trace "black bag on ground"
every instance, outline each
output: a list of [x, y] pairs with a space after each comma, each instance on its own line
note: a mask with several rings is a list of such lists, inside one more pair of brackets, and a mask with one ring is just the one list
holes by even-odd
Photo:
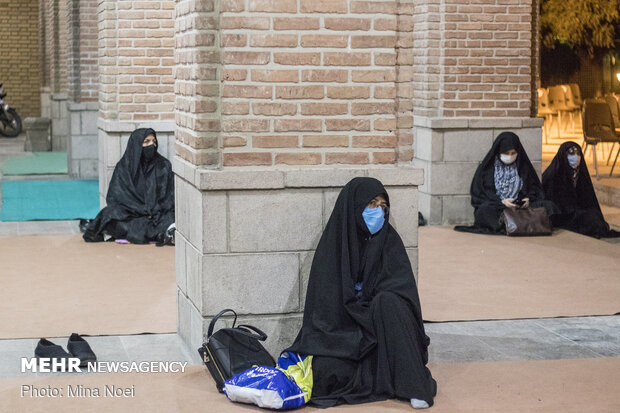
[[[198, 351], [216, 384], [218, 391], [222, 392], [224, 381], [246, 370], [255, 365], [262, 366], [275, 367], [275, 361], [259, 341], [266, 341], [267, 335], [258, 328], [248, 325], [239, 325], [235, 327], [237, 315], [232, 309], [224, 309], [211, 320], [208, 330], [207, 340]], [[220, 329], [213, 334], [214, 326], [218, 319], [227, 312], [232, 312], [234, 316], [233, 327]]]
[[518, 209], [506, 208], [503, 212], [503, 220], [505, 224], [507, 236], [528, 236], [551, 235], [552, 230], [550, 220], [546, 212], [545, 208], [539, 207], [541, 208], [534, 208]]

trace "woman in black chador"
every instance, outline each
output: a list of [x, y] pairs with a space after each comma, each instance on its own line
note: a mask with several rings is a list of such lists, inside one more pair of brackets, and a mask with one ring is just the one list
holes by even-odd
[[597, 238], [606, 237], [619, 237], [620, 233], [610, 229], [602, 214], [587, 167], [586, 163], [582, 161], [583, 157], [581, 149], [575, 142], [565, 142], [560, 147], [556, 155], [549, 166], [543, 174], [542, 182], [546, 198], [554, 203], [560, 211], [553, 218], [553, 225], [572, 231]]
[[107, 206], [102, 209], [95, 219], [86, 226], [83, 237], [86, 242], [104, 241], [104, 234], [113, 239], [125, 239], [133, 243], [142, 244], [152, 241], [171, 242], [171, 227], [175, 220], [174, 205], [174, 177], [170, 162], [157, 152], [157, 138], [154, 130], [141, 128], [131, 133], [124, 155], [116, 165], [106, 197]]
[[314, 356], [312, 364], [314, 382], [310, 404], [323, 408], [345, 403], [355, 404], [392, 398], [406, 399], [416, 408], [431, 407], [436, 391], [436, 383], [427, 367], [429, 338], [425, 334], [417, 288], [409, 259], [401, 239], [389, 222], [389, 199], [385, 189], [378, 180], [370, 178], [355, 178], [342, 189], [317, 247], [310, 272], [302, 327], [294, 343], [287, 351]]
[[458, 226], [454, 229], [458, 231], [493, 234], [505, 234], [505, 228], [500, 219], [505, 208], [529, 208], [544, 207], [550, 217], [554, 211], [553, 203], [544, 200], [542, 186], [534, 168], [517, 135], [511, 132], [502, 132], [495, 140], [492, 147], [476, 170], [470, 189], [471, 203], [474, 209], [474, 226]]

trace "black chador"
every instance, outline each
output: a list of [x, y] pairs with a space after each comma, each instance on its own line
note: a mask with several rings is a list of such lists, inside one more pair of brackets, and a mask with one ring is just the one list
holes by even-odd
[[124, 155], [116, 165], [106, 197], [107, 206], [103, 208], [94, 220], [89, 223], [83, 237], [86, 242], [104, 241], [104, 232], [114, 239], [126, 239], [133, 243], [141, 244], [156, 240], [175, 221], [174, 204], [174, 177], [170, 162], [158, 153], [156, 144], [146, 147], [142, 146], [146, 137], [156, 134], [153, 129], [138, 129], [131, 133]]
[[429, 338], [425, 334], [417, 288], [409, 259], [402, 241], [395, 229], [388, 222], [388, 208], [385, 213], [385, 224], [372, 236], [361, 214], [372, 199], [380, 195], [390, 204], [385, 188], [378, 180], [370, 178], [355, 178], [342, 189], [317, 247], [310, 272], [302, 327], [293, 345], [288, 350], [304, 355], [314, 355], [313, 364], [314, 385], [310, 403], [317, 407], [328, 407], [344, 403], [354, 404], [393, 398], [424, 400], [432, 406], [436, 390], [436, 383], [427, 367]]
[[597, 238], [604, 237], [616, 237], [620, 236], [619, 232], [611, 230], [604, 218], [597, 199], [590, 176], [579, 145], [573, 142], [564, 142], [560, 147], [556, 155], [549, 166], [543, 174], [542, 180], [546, 198], [554, 203], [559, 211], [553, 218], [554, 226]]
[[[471, 204], [474, 208], [474, 226], [458, 226], [454, 229], [458, 231], [493, 234], [500, 234], [505, 233], [504, 225], [499, 221], [503, 211], [506, 207], [502, 202], [503, 199], [511, 198], [519, 200], [529, 199], [530, 208], [545, 207], [549, 216], [553, 214], [554, 210], [553, 204], [544, 200], [542, 186], [534, 168], [517, 135], [511, 132], [502, 132], [495, 140], [492, 147], [476, 170], [470, 189], [471, 199]], [[517, 157], [512, 164], [506, 165], [501, 159], [500, 155], [513, 149], [517, 152]]]

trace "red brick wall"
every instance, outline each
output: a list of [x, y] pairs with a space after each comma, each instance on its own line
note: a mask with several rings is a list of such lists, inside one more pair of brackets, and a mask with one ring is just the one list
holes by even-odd
[[299, 0], [221, 0], [220, 45], [223, 70], [221, 76], [221, 120], [223, 155], [223, 166], [251, 166], [391, 163], [411, 160], [412, 90], [413, 37], [413, 1]]
[[0, 82], [4, 83], [4, 89], [8, 94], [6, 100], [9, 105], [17, 109], [22, 118], [29, 117], [39, 117], [41, 112], [40, 101], [41, 69], [40, 62], [39, 31], [39, 2], [35, 0], [11, 0], [0, 2], [0, 39], [2, 39], [3, 52], [0, 59]]
[[66, 0], [41, 0], [40, 11], [37, 21], [41, 24], [40, 31], [40, 38], [42, 74], [42, 82], [43, 86], [49, 87], [52, 93], [67, 93], [69, 69], [68, 71], [69, 47], [68, 16], [70, 7]]
[[174, 119], [174, 79], [173, 75], [174, 59], [174, 15], [175, 1], [109, 1], [99, 0], [98, 14], [99, 28], [99, 63], [101, 102], [100, 106], [102, 117], [109, 120], [128, 121], [153, 121]]
[[175, 90], [176, 98], [175, 102], [176, 124], [175, 134], [177, 155], [195, 165], [216, 166], [221, 165], [220, 154], [220, 86], [219, 77], [221, 73], [218, 37], [218, 9], [214, 0], [196, 2], [192, 0], [179, 0], [176, 5], [175, 42]]
[[416, 76], [415, 113], [425, 116], [462, 117], [529, 117], [532, 103], [531, 89], [532, 53], [532, 0], [481, 0], [474, 2], [462, 0], [446, 0], [441, 8], [435, 0], [416, 0], [415, 20], [426, 22], [416, 27], [414, 36], [417, 47], [416, 51], [420, 56], [415, 65]]
[[79, 102], [98, 101], [98, 67], [97, 63], [98, 53], [97, 0], [67, 0], [67, 16], [68, 60], [69, 77], [68, 82], [68, 89], [69, 97], [72, 101]]

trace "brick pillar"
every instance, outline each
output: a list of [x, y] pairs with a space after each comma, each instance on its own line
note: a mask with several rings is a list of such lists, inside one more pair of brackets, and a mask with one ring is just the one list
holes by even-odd
[[98, 178], [98, 131], [97, 127], [98, 109], [98, 55], [97, 0], [66, 0], [67, 24], [67, 65], [68, 69], [67, 90], [67, 100], [69, 116], [69, 136], [68, 151], [69, 173], [73, 178], [88, 179]]
[[124, 152], [130, 133], [138, 127], [151, 127], [157, 132], [159, 144], [158, 152], [169, 159], [174, 152], [174, 79], [173, 75], [174, 57], [174, 1], [160, 1], [97, 0], [99, 39], [99, 116], [98, 120], [99, 174], [101, 204], [105, 205], [105, 196], [114, 167]]
[[29, 117], [39, 117], [41, 108], [39, 96], [41, 69], [40, 62], [39, 33], [37, 23], [39, 12], [38, 0], [18, 1], [14, 0], [0, 2], [0, 36], [4, 50], [0, 63], [0, 80], [4, 85], [4, 89], [7, 94], [6, 102], [12, 107], [16, 108], [22, 119]]
[[177, 155], [174, 159], [177, 225], [176, 252], [180, 336], [194, 349], [203, 342], [210, 317], [227, 306], [238, 310], [242, 322], [255, 323], [271, 336], [266, 346], [275, 355], [292, 341], [301, 323], [307, 279], [315, 248], [341, 187], [354, 176], [375, 176], [388, 187], [392, 204], [392, 220], [403, 238], [414, 268], [417, 269], [417, 185], [423, 180], [421, 171], [410, 166], [412, 157], [413, 93], [413, 0], [399, 1], [313, 0], [177, 0], [176, 5], [176, 123]]
[[67, 30], [68, 24], [67, 18], [68, 6], [66, 0], [41, 0], [39, 10], [41, 59], [42, 69], [42, 86], [40, 90], [40, 103], [42, 116], [51, 118], [51, 138], [53, 151], [65, 152], [70, 151], [69, 139], [70, 135], [69, 131], [70, 127], [69, 119], [67, 87], [68, 81], [68, 34]]
[[420, 188], [420, 210], [434, 224], [453, 224], [473, 221], [473, 209], [470, 205], [469, 188], [475, 169], [490, 147], [493, 140], [501, 131], [510, 130], [518, 134], [534, 166], [540, 171], [542, 158], [542, 119], [529, 117], [536, 112], [532, 86], [537, 75], [531, 71], [536, 67], [536, 43], [531, 40], [536, 30], [532, 13], [537, 11], [530, 0], [481, 0], [474, 4], [455, 0], [421, 0], [414, 3], [414, 105], [414, 165], [425, 169], [425, 183]]

